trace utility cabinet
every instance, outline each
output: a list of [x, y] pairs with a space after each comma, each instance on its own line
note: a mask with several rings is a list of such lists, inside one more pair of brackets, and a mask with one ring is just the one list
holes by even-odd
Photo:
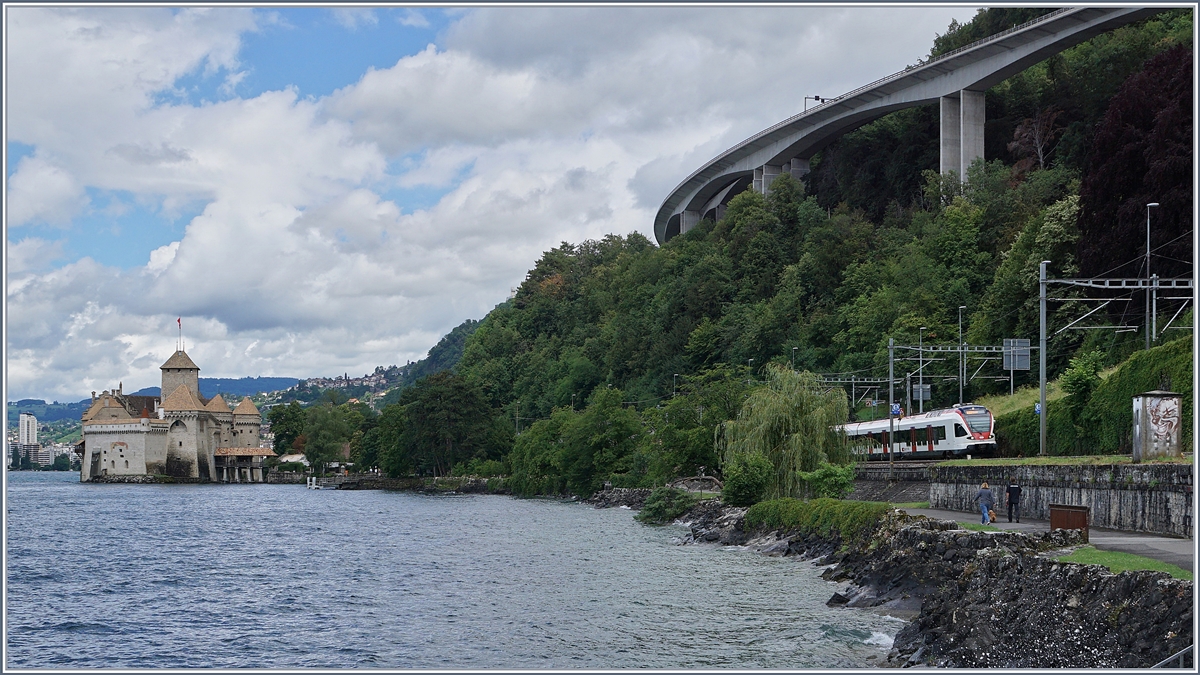
[[1133, 397], [1132, 461], [1136, 463], [1150, 459], [1182, 456], [1181, 432], [1182, 422], [1182, 397], [1179, 393], [1163, 391], [1151, 391]]

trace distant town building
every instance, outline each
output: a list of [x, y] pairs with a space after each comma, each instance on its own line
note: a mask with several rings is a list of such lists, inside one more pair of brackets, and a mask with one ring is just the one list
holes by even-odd
[[91, 405], [82, 417], [83, 435], [80, 480], [87, 481], [112, 476], [150, 475], [156, 474], [218, 482], [264, 482], [263, 460], [275, 452], [260, 447], [259, 434], [262, 415], [247, 396], [232, 411], [220, 394], [208, 399], [200, 395], [198, 385], [200, 369], [183, 350], [178, 350], [161, 366], [164, 397], [124, 395], [122, 387], [96, 395], [93, 391]]
[[18, 442], [22, 445], [31, 445], [37, 443], [38, 426], [36, 417], [32, 413], [24, 412], [19, 413], [18, 438]]
[[43, 462], [39, 459], [43, 456], [42, 449], [37, 439], [38, 431], [37, 419], [32, 413], [20, 412], [18, 423], [18, 450], [22, 457], [28, 457], [30, 462], [41, 464], [47, 464], [50, 462]]

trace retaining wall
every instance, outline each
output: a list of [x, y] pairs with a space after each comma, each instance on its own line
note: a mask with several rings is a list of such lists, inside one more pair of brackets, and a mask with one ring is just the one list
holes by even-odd
[[983, 481], [989, 482], [997, 501], [995, 510], [998, 515], [1006, 512], [1005, 489], [1014, 480], [1022, 487], [1021, 514], [1026, 517], [1048, 520], [1050, 503], [1089, 507], [1089, 523], [1091, 527], [1189, 537], [1193, 537], [1193, 466], [1180, 464], [1052, 466], [929, 466], [929, 499], [931, 508], [964, 511], [975, 511], [973, 499]]

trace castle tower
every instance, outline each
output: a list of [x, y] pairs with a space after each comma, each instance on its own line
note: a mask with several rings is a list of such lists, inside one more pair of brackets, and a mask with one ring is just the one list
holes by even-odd
[[244, 397], [233, 412], [234, 424], [234, 446], [243, 448], [250, 447], [258, 447], [260, 428], [262, 420], [261, 414], [249, 397]]
[[199, 368], [183, 350], [177, 350], [160, 368], [162, 373], [161, 396], [165, 399], [180, 386], [186, 387], [193, 397], [199, 399], [198, 378]]

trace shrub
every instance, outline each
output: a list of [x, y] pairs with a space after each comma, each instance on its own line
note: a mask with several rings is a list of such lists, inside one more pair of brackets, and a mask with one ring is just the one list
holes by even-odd
[[274, 471], [287, 472], [297, 472], [304, 473], [308, 468], [301, 462], [283, 462], [274, 467]]
[[809, 497], [814, 498], [820, 498], [825, 497], [837, 499], [843, 498], [853, 490], [853, 483], [855, 476], [855, 468], [851, 465], [843, 465], [839, 466], [826, 463], [822, 463], [817, 470], [809, 472], [797, 472], [799, 477]]
[[724, 486], [722, 492], [722, 499], [726, 504], [734, 506], [749, 506], [762, 499], [773, 477], [774, 468], [770, 462], [760, 454], [736, 454], [724, 468]]
[[786, 530], [796, 530], [825, 537], [837, 536], [847, 542], [861, 542], [872, 534], [881, 516], [889, 510], [889, 504], [879, 502], [842, 501], [837, 499], [823, 498], [804, 501], [791, 498], [783, 498], [756, 503], [748, 511], [745, 518], [747, 527], [754, 528]]
[[661, 525], [672, 521], [685, 513], [692, 506], [692, 501], [686, 491], [663, 486], [654, 489], [647, 499], [642, 509], [634, 518], [644, 523]]
[[[1192, 421], [1194, 400], [1192, 379], [1193, 359], [1191, 340], [1189, 336], [1145, 351], [1136, 352], [1106, 379], [1096, 384], [1086, 376], [1092, 364], [1078, 362], [1079, 393], [1094, 385], [1082, 407], [1078, 397], [1048, 403], [1047, 432], [1047, 451], [1049, 455], [1118, 454], [1131, 452], [1132, 397], [1144, 392], [1169, 387], [1182, 394], [1182, 442], [1185, 452], [1193, 448]], [[995, 418], [995, 431], [1002, 455], [1036, 456], [1039, 449], [1039, 420], [1030, 407]]]
[[1193, 446], [1192, 430], [1194, 409], [1192, 340], [1189, 335], [1146, 351], [1136, 352], [1117, 370], [1095, 388], [1082, 414], [1082, 418], [1088, 429], [1091, 443], [1106, 453], [1127, 453], [1131, 451], [1132, 416], [1132, 397], [1145, 392], [1160, 389], [1169, 389], [1182, 394], [1181, 421], [1183, 451], [1190, 451]]

